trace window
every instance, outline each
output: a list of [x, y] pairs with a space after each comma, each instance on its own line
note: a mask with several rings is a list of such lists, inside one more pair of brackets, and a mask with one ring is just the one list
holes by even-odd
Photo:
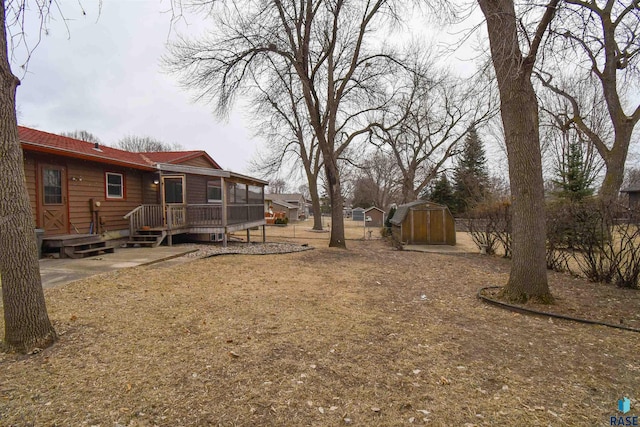
[[207, 203], [220, 203], [222, 200], [222, 190], [221, 185], [219, 181], [207, 181]]
[[62, 174], [60, 169], [52, 169], [44, 168], [42, 172], [43, 174], [44, 202], [46, 204], [62, 204]]
[[106, 198], [124, 198], [124, 176], [118, 173], [114, 173], [106, 172]]
[[163, 181], [164, 185], [165, 203], [184, 204], [183, 177], [164, 177]]

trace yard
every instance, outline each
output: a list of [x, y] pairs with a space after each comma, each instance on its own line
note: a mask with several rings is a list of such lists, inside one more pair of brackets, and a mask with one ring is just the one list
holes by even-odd
[[[348, 251], [327, 248], [328, 233], [312, 233], [301, 223], [294, 241], [315, 246], [315, 250], [283, 255], [236, 255], [212, 257], [170, 267], [159, 265], [122, 270], [46, 290], [49, 313], [61, 338], [55, 346], [31, 357], [0, 354], [0, 426], [60, 426], [359, 425], [363, 426], [422, 425], [609, 425], [609, 417], [617, 415], [617, 399], [631, 397], [631, 415], [640, 415], [640, 336], [633, 332], [542, 317], [525, 316], [490, 306], [475, 298], [479, 287], [504, 284], [509, 272], [509, 261], [476, 254], [443, 254], [394, 251], [381, 240], [349, 240]], [[552, 291], [559, 301], [549, 310], [640, 328], [640, 294], [549, 272]], [[280, 239], [293, 240], [292, 226], [268, 229], [268, 237], [280, 232]], [[362, 238], [365, 230], [347, 222], [351, 238]]]

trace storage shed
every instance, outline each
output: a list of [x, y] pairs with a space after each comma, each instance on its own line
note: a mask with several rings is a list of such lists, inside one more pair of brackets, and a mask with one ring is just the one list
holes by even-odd
[[620, 192], [628, 194], [629, 208], [632, 209], [640, 209], [640, 184], [636, 184], [636, 185], [620, 190]]
[[455, 221], [447, 206], [423, 200], [419, 200], [410, 203], [398, 206], [394, 215], [390, 220], [392, 227], [392, 234], [395, 241], [402, 244], [425, 245], [434, 245], [438, 244], [449, 245], [456, 245], [456, 240]]
[[364, 209], [362, 208], [355, 208], [351, 210], [352, 214], [352, 220], [355, 221], [360, 221], [360, 222], [364, 221], [365, 218], [364, 213]]
[[385, 216], [385, 212], [381, 209], [377, 207], [371, 207], [363, 211], [366, 219], [366, 227], [382, 227], [384, 223]]

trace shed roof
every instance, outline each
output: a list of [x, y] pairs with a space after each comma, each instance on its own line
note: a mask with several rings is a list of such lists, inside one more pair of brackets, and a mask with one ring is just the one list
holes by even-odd
[[370, 207], [364, 210], [365, 213], [370, 211], [372, 210], [376, 210], [381, 212], [384, 213], [384, 210], [380, 208], [373, 206], [371, 207]]
[[412, 202], [398, 206], [396, 211], [393, 216], [389, 221], [391, 224], [399, 225], [403, 222], [411, 208], [418, 206], [424, 205], [428, 207], [440, 208], [449, 209], [444, 205], [443, 205], [424, 200], [419, 200]]
[[272, 194], [267, 194], [264, 196], [270, 200], [286, 202], [291, 204], [296, 202], [296, 204], [300, 202], [300, 200], [305, 200], [303, 195], [299, 193], [295, 193], [283, 194], [274, 193]]
[[298, 209], [298, 206], [287, 202], [285, 201], [274, 199], [268, 198], [265, 194], [265, 201], [270, 201], [272, 204], [277, 205], [284, 207], [288, 209]]
[[620, 192], [627, 193], [631, 193], [640, 192], [640, 184], [635, 184], [637, 185], [632, 185], [624, 189], [621, 189]]

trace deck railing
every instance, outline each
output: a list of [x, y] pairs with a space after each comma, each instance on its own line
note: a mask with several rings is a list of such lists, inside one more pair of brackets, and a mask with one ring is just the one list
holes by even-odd
[[[188, 205], [167, 205], [164, 213], [161, 205], [140, 205], [123, 217], [129, 220], [130, 234], [144, 227], [156, 228], [165, 227], [170, 230], [194, 226], [207, 226], [220, 227], [224, 226], [223, 219], [223, 206], [219, 204], [192, 204]], [[247, 222], [259, 221], [264, 219], [264, 205], [233, 205], [227, 207], [227, 225], [232, 225]]]
[[223, 226], [222, 215], [222, 205], [200, 204], [196, 205], [187, 205], [187, 222], [189, 225], [206, 226]]
[[187, 226], [186, 215], [186, 205], [167, 205], [166, 218], [166, 225], [169, 230], [181, 228]]
[[164, 219], [161, 205], [140, 205], [123, 217], [129, 220], [130, 235], [134, 235], [135, 231], [144, 227], [148, 227], [152, 228], [164, 226]]

